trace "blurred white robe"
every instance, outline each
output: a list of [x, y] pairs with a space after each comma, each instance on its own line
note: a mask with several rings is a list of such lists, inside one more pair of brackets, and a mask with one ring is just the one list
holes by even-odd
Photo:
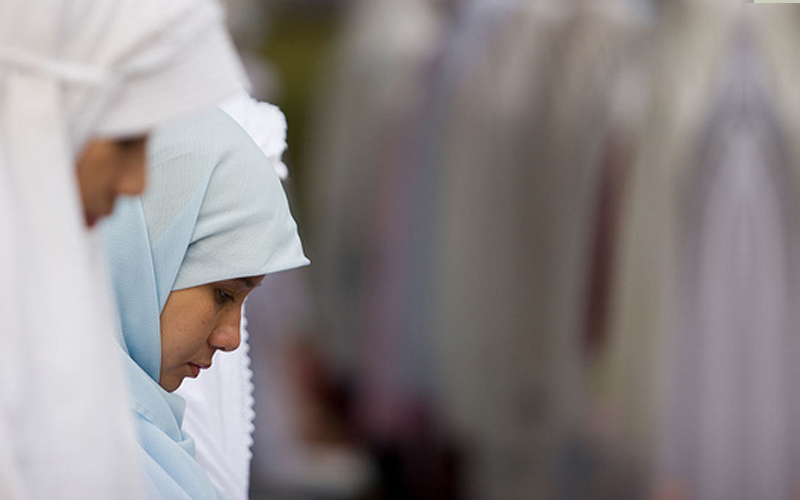
[[245, 82], [241, 66], [224, 28], [221, 9], [214, 0], [145, 1], [54, 0], [8, 0], [0, 6], [0, 274], [3, 284], [0, 294], [0, 450], [0, 497], [44, 499], [59, 498], [90, 500], [141, 498], [144, 494], [136, 452], [136, 443], [114, 335], [114, 324], [99, 244], [85, 229], [75, 177], [75, 160], [89, 138], [144, 134], [158, 122], [208, 106], [233, 93]]

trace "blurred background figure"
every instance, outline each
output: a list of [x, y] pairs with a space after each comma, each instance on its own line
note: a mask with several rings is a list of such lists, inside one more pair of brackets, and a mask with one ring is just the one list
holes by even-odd
[[800, 128], [797, 63], [791, 56], [796, 12], [791, 7], [755, 6], [736, 0], [659, 2], [655, 0], [266, 0], [231, 4], [241, 22], [240, 48], [253, 56], [264, 98], [279, 105], [287, 115], [289, 189], [312, 266], [272, 277], [248, 302], [257, 408], [251, 498], [514, 499], [792, 498], [800, 489], [798, 395], [795, 389], [796, 297], [798, 151], [792, 138]]
[[[789, 148], [796, 118], [787, 103], [796, 102], [794, 91], [787, 90], [786, 72], [797, 68], [785, 49], [792, 39], [777, 11], [751, 6], [742, 10], [710, 2], [690, 7], [679, 4], [667, 7], [656, 31], [650, 69], [652, 96], [623, 224], [620, 286], [612, 321], [616, 338], [609, 350], [608, 393], [618, 404], [616, 441], [628, 443], [626, 452], [646, 469], [656, 493], [666, 498], [791, 498], [798, 494], [798, 446], [796, 373], [797, 321], [791, 305], [796, 299], [796, 193], [796, 156]], [[679, 44], [691, 49], [691, 54], [681, 51]]]

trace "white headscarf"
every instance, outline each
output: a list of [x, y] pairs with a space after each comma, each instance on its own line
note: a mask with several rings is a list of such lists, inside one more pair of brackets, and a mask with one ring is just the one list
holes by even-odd
[[[241, 345], [235, 352], [218, 355], [213, 368], [197, 379], [185, 381], [177, 392], [187, 401], [184, 428], [187, 433], [194, 437], [196, 445], [196, 460], [209, 476], [213, 483], [230, 500], [244, 500], [248, 498], [254, 413], [253, 378], [246, 320], [241, 323]], [[285, 179], [288, 175], [288, 169], [280, 158], [286, 148], [286, 120], [283, 114], [276, 106], [255, 100], [246, 94], [241, 94], [221, 104], [221, 108], [229, 114], [250, 136], [259, 147], [280, 178]]]
[[0, 439], [0, 497], [5, 498], [127, 499], [143, 496], [135, 453], [135, 439], [127, 408], [127, 398], [116, 349], [104, 274], [84, 226], [75, 179], [75, 159], [89, 138], [142, 134], [159, 121], [209, 105], [237, 91], [244, 79], [238, 59], [224, 29], [220, 8], [213, 0], [116, 0], [4, 0], [0, 6], [0, 274], [3, 284], [0, 299]]

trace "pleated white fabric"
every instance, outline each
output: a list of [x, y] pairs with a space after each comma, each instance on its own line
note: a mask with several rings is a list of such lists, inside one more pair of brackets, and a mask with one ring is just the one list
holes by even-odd
[[136, 444], [118, 355], [99, 242], [84, 229], [73, 162], [88, 139], [99, 136], [110, 137], [144, 133], [157, 122], [213, 104], [239, 89], [245, 80], [239, 61], [225, 31], [220, 8], [213, 0], [182, 0], [165, 3], [151, 0], [105, 2], [94, 0], [8, 0], [0, 4], [0, 274], [3, 284], [0, 294], [0, 343], [0, 498], [129, 499], [144, 496], [136, 454]]
[[282, 180], [286, 180], [289, 174], [288, 169], [281, 157], [287, 149], [286, 137], [287, 133], [287, 125], [285, 116], [279, 108], [272, 104], [255, 100], [246, 93], [242, 92], [220, 103], [220, 108], [235, 120], [250, 136], [263, 152], [272, 165], [278, 175]]

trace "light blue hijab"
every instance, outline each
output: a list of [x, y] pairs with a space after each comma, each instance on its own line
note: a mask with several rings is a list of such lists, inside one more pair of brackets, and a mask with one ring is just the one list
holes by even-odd
[[170, 292], [222, 280], [265, 274], [308, 264], [280, 181], [270, 162], [246, 132], [224, 112], [215, 110], [201, 116], [162, 127], [151, 136], [148, 157], [148, 190], [140, 197], [122, 200], [103, 228], [111, 275], [118, 305], [122, 346], [138, 428], [144, 466], [150, 484], [165, 499], [217, 499], [221, 497], [194, 459], [194, 442], [181, 430], [185, 404], [181, 397], [167, 392], [158, 385], [161, 355], [159, 316]]

